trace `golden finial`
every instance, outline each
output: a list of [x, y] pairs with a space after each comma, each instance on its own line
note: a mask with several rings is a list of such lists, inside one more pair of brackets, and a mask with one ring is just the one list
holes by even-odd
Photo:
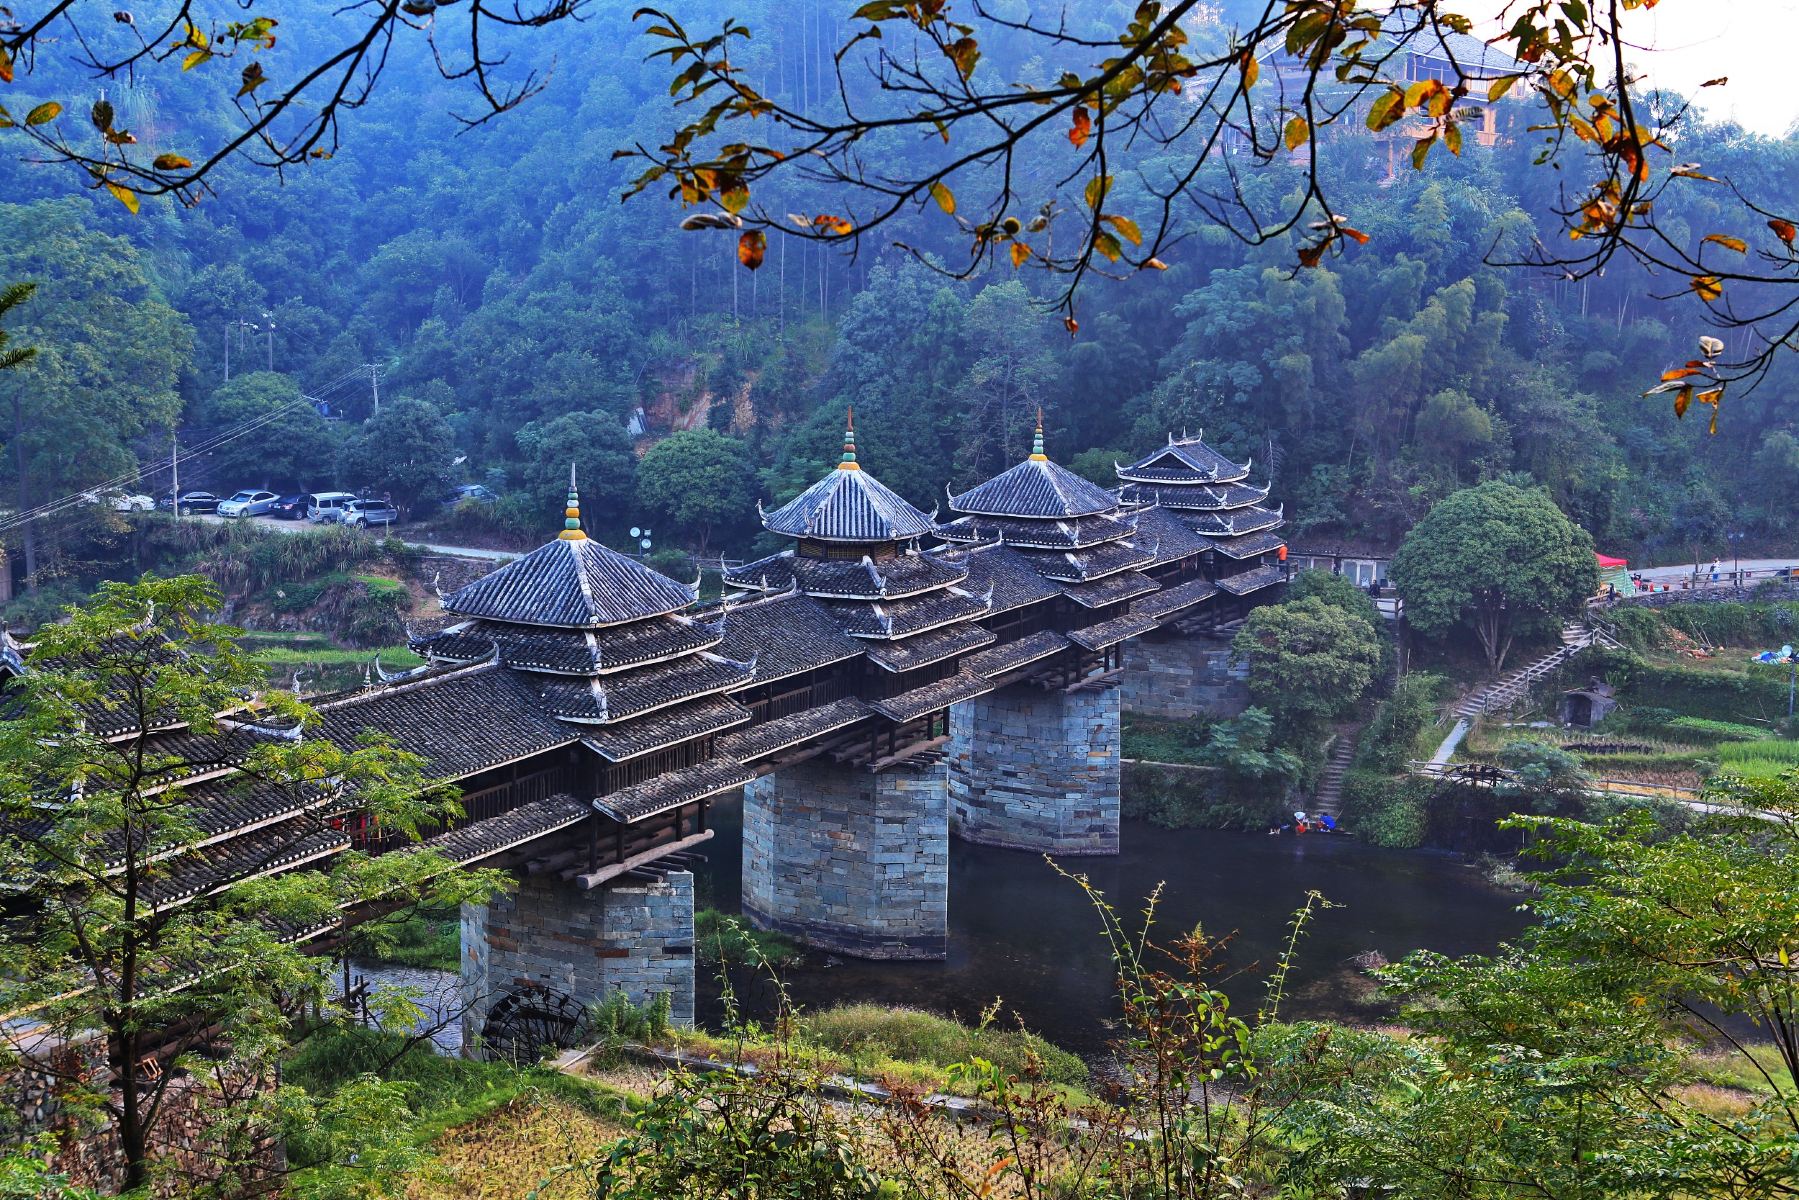
[[581, 526], [577, 486], [576, 481], [575, 465], [571, 462], [570, 473], [570, 480], [565, 512], [565, 528], [559, 535], [559, 540], [574, 541], [587, 540]]
[[860, 470], [856, 454], [852, 405], [848, 407], [845, 437], [842, 457], [839, 466], [840, 470], [851, 471]]
[[1043, 413], [1040, 405], [1038, 409], [1032, 451], [1029, 461], [1040, 462], [1049, 462], [1044, 447]]

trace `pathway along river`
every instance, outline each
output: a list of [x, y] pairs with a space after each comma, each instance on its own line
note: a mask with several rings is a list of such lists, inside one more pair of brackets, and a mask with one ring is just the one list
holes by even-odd
[[[1372, 848], [1348, 837], [1243, 834], [1203, 830], [1165, 830], [1140, 822], [1125, 822], [1117, 857], [1066, 860], [1116, 904], [1134, 930], [1152, 887], [1165, 882], [1157, 925], [1164, 939], [1201, 926], [1209, 936], [1234, 935], [1224, 962], [1233, 975], [1222, 983], [1238, 1011], [1250, 1016], [1262, 998], [1267, 967], [1279, 954], [1290, 913], [1315, 889], [1339, 907], [1318, 912], [1306, 930], [1283, 1015], [1290, 1018], [1375, 1019], [1383, 1015], [1356, 960], [1371, 950], [1393, 960], [1419, 947], [1454, 954], [1486, 952], [1524, 927], [1517, 894], [1496, 888], [1456, 856]], [[997, 998], [1029, 1028], [1089, 1059], [1104, 1055], [1117, 1008], [1112, 989], [1113, 972], [1096, 914], [1076, 885], [1058, 876], [1039, 855], [952, 843], [949, 953], [946, 962], [880, 963], [813, 954], [782, 972], [795, 1003], [810, 1011], [854, 1000], [916, 1007], [973, 1019]], [[703, 848], [710, 861], [696, 873], [701, 904], [737, 912], [741, 880], [740, 809], [714, 809], [717, 836]], [[432, 1014], [454, 1013], [453, 975], [358, 963], [354, 972], [379, 985], [413, 985]], [[774, 998], [766, 980], [743, 978], [737, 984], [752, 1014], [767, 1017]], [[701, 1017], [709, 1025], [718, 1019], [718, 982], [700, 965]], [[453, 1024], [435, 1039], [452, 1054], [459, 1040]]]

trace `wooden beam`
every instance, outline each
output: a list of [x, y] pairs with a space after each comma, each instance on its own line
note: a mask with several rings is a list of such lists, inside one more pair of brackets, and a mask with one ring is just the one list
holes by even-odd
[[609, 865], [593, 872], [574, 875], [574, 880], [583, 888], [589, 890], [676, 851], [682, 850], [709, 840], [715, 836], [714, 830], [705, 830], [670, 843], [643, 851], [621, 862]]

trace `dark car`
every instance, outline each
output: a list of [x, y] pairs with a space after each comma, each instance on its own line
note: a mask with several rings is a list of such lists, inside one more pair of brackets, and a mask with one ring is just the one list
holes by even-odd
[[204, 513], [216, 512], [220, 503], [220, 498], [210, 492], [189, 490], [181, 492], [178, 505], [173, 494], [165, 494], [156, 500], [157, 508], [165, 510], [177, 509], [181, 514]]
[[285, 520], [299, 520], [307, 517], [308, 500], [305, 494], [282, 495], [267, 512], [272, 517]]
[[398, 520], [398, 510], [390, 503], [376, 499], [355, 499], [344, 504], [339, 520], [342, 524], [352, 527], [365, 527], [379, 525], [390, 526]]

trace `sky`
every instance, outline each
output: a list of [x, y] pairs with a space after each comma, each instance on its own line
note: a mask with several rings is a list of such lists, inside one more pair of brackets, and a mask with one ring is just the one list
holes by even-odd
[[[1633, 38], [1654, 49], [1631, 56], [1652, 83], [1698, 98], [1713, 118], [1732, 119], [1753, 132], [1780, 137], [1799, 119], [1799, 79], [1795, 79], [1795, 48], [1799, 46], [1799, 0], [1663, 0], [1655, 8], [1627, 15]], [[1728, 84], [1699, 92], [1700, 83], [1724, 75]]]

